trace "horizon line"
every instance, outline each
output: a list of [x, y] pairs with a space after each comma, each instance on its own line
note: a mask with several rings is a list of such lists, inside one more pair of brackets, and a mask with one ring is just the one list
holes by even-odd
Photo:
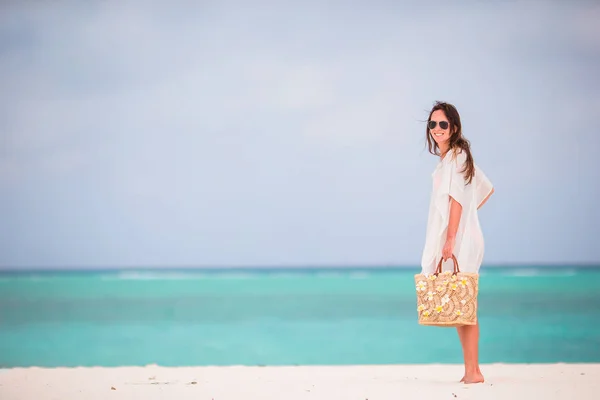
[[[256, 265], [237, 265], [233, 264], [227, 265], [148, 265], [144, 266], [140, 265], [128, 265], [96, 266], [91, 265], [73, 266], [0, 266], [0, 272], [62, 272], [89, 271], [87, 272], [122, 271], [126, 270], [135, 271], [142, 271], [153, 270], [157, 271], [174, 270], [202, 270], [206, 271], [213, 270], [303, 270], [333, 269], [340, 270], [363, 269], [375, 270], [394, 269], [420, 269], [420, 264], [381, 264], [375, 263], [373, 264], [287, 264], [278, 265], [274, 264]], [[551, 263], [535, 262], [529, 262], [517, 263], [514, 262], [510, 263], [503, 263], [485, 264], [480, 269], [514, 268], [600, 268], [600, 263], [589, 262], [573, 263], [565, 263], [555, 262]]]

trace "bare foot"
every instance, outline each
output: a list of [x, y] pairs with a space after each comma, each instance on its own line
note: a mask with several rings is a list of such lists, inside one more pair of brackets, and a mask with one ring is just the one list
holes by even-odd
[[461, 383], [465, 381], [465, 379], [466, 375], [462, 377], [460, 381]]
[[484, 382], [484, 378], [482, 374], [480, 373], [474, 373], [476, 374], [465, 375], [465, 377], [460, 381], [466, 384], [482, 383]]

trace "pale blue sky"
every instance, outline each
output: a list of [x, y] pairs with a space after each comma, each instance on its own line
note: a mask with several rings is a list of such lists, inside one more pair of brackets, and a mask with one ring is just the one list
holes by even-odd
[[0, 267], [375, 265], [419, 265], [424, 239], [432, 172], [437, 160], [426, 152], [423, 121], [435, 99], [453, 102], [461, 113], [465, 135], [471, 140], [475, 160], [496, 186], [496, 194], [479, 213], [486, 240], [486, 264], [569, 263], [600, 263], [599, 149], [600, 78], [600, 4], [593, 1], [458, 0], [454, 1], [286, 2], [178, 2], [114, 1], [78, 2], [41, 0], [0, 4]]

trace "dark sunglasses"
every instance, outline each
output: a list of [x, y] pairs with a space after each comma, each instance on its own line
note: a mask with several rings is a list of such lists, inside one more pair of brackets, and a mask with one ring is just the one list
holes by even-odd
[[[428, 122], [428, 128], [431, 130], [435, 129], [438, 123], [439, 122], [431, 120], [429, 121]], [[439, 123], [439, 127], [444, 130], [449, 128], [449, 123], [446, 121], [440, 121]]]

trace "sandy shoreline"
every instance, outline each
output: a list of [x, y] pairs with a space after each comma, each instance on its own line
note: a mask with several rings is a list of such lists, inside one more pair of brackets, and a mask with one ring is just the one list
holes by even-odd
[[0, 400], [100, 399], [206, 399], [210, 400], [249, 399], [267, 400], [272, 399], [355, 399], [359, 400], [404, 399], [531, 399], [533, 395], [540, 399], [575, 399], [580, 400], [600, 398], [600, 364], [492, 364], [481, 366], [487, 382], [476, 385], [466, 385], [458, 383], [463, 371], [461, 365], [322, 366], [258, 367], [233, 366], [229, 367], [161, 367], [157, 366], [105, 368], [101, 367], [79, 368], [16, 368], [0, 370]]

